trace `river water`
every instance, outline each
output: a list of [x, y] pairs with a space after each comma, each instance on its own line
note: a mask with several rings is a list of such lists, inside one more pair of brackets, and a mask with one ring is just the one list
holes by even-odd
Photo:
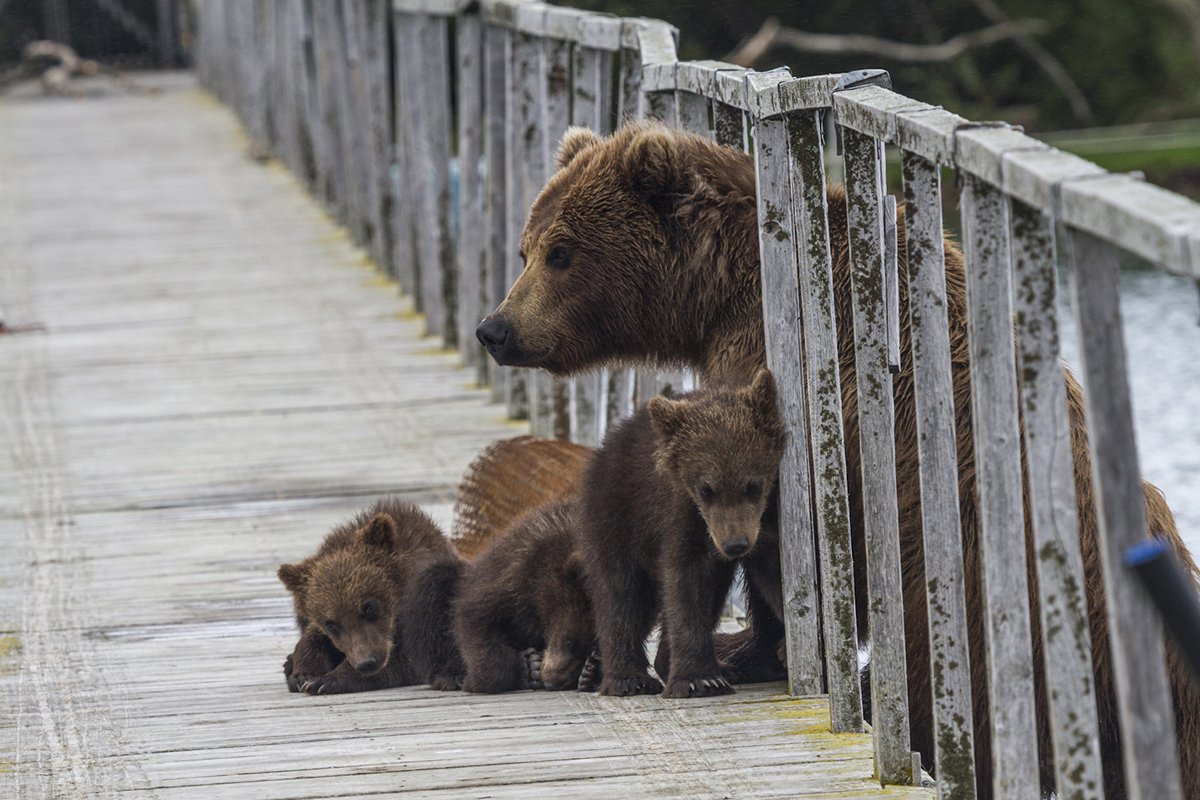
[[[1136, 434], [1142, 477], [1161, 488], [1175, 515], [1179, 530], [1194, 556], [1200, 557], [1200, 323], [1200, 299], [1194, 282], [1152, 269], [1124, 269], [1121, 274], [1121, 306], [1132, 388]], [[1078, 342], [1070, 311], [1068, 292], [1064, 274], [1060, 291], [1065, 360], [1079, 374]]]

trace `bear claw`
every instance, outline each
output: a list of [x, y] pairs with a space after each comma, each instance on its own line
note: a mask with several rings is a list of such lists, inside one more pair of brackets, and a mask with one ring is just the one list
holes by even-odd
[[541, 678], [541, 669], [543, 657], [543, 652], [533, 648], [528, 648], [520, 653], [524, 661], [525, 667], [525, 674], [522, 681], [522, 688], [533, 689], [545, 688]]
[[593, 650], [582, 667], [577, 684], [577, 691], [584, 692], [596, 692], [603, 678], [602, 665], [598, 652]]
[[723, 677], [719, 676], [696, 678], [676, 678], [668, 681], [662, 693], [663, 698], [683, 698], [713, 696], [730, 694], [735, 691], [731, 684]]
[[608, 696], [629, 696], [643, 694], [659, 694], [663, 688], [662, 684], [647, 673], [643, 673], [621, 677], [605, 677], [600, 684], [600, 694]]

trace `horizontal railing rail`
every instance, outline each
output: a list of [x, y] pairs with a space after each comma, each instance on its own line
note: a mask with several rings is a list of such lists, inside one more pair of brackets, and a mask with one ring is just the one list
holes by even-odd
[[[201, 0], [197, 62], [202, 81], [239, 112], [253, 140], [280, 156], [412, 298], [430, 333], [456, 349], [514, 418], [528, 416], [534, 432], [596, 445], [610, 423], [653, 394], [692, 388], [691, 373], [622, 370], [563, 380], [493, 365], [473, 342], [474, 322], [500, 302], [522, 269], [517, 247], [529, 208], [554, 170], [555, 145], [570, 124], [606, 133], [628, 120], [650, 116], [754, 155], [767, 357], [792, 436], [781, 471], [780, 504], [787, 663], [792, 693], [828, 693], [833, 731], [863, 730], [858, 619], [864, 601], [870, 644], [870, 706], [879, 777], [884, 783], [910, 783], [921, 778], [910, 735], [927, 716], [939, 795], [973, 798], [978, 774], [991, 776], [983, 794], [1015, 798], [1040, 797], [1039, 718], [1046, 719], [1058, 797], [1104, 797], [1103, 727], [1091, 637], [1097, 583], [1107, 612], [1127, 797], [1182, 798], [1162, 629], [1147, 597], [1120, 563], [1123, 551], [1146, 536], [1147, 520], [1134, 440], [1116, 281], [1118, 251], [1127, 251], [1175, 274], [1200, 279], [1200, 206], [1130, 175], [1112, 174], [1000, 123], [977, 123], [890, 90], [880, 71], [807, 77], [676, 58], [677, 31], [665, 23], [512, 0], [357, 0], [340, 4], [288, 0]], [[1057, 297], [1059, 253], [1065, 253], [1082, 353], [1088, 463], [1073, 461], [1074, 380], [1062, 371]], [[835, 252], [826, 175], [832, 129], [844, 151], [846, 243]], [[961, 256], [943, 235], [943, 168], [956, 170], [963, 227], [963, 275], [946, 271]], [[1076, 493], [1080, 480], [1094, 481], [1095, 537], [1081, 539]], [[864, 517], [866, 593], [856, 585], [853, 538], [857, 507]], [[903, 185], [888, 191], [885, 149], [898, 150]], [[854, 365], [842, 364], [838, 332], [852, 329]], [[913, 569], [923, 575], [916, 604], [904, 591]], [[847, 451], [850, 396], [859, 449]], [[839, 307], [837, 292], [847, 270], [851, 296]], [[985, 762], [978, 761], [976, 737], [986, 738]], [[915, 454], [896, 446], [907, 435]]]

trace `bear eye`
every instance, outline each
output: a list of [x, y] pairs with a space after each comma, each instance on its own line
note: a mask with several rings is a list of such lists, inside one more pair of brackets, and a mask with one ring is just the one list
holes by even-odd
[[327, 633], [332, 637], [337, 637], [340, 633], [340, 627], [334, 620], [326, 620], [323, 625]]
[[557, 245], [551, 248], [546, 258], [546, 263], [550, 268], [562, 270], [568, 268], [571, 257], [571, 252], [568, 247], [561, 245]]
[[365, 621], [373, 621], [378, 617], [379, 613], [377, 605], [372, 601], [368, 601], [363, 604], [361, 615]]
[[711, 486], [706, 483], [701, 486], [699, 490], [699, 495], [702, 500], [706, 502], [710, 501], [715, 497], [715, 493]]
[[763, 489], [762, 484], [756, 480], [748, 483], [745, 490], [745, 494], [748, 499], [753, 501], [757, 500], [761, 497]]

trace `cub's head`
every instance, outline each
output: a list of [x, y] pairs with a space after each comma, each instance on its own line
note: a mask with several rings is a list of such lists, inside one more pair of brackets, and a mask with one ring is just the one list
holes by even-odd
[[547, 689], [575, 689], [585, 663], [595, 645], [595, 635], [590, 605], [584, 584], [582, 561], [578, 553], [573, 551], [556, 569], [555, 580], [561, 587], [546, 624], [546, 645], [544, 650], [541, 671], [542, 682]]
[[369, 676], [386, 666], [390, 657], [400, 593], [391, 565], [397, 547], [395, 522], [389, 514], [377, 513], [353, 533], [353, 542], [348, 546], [295, 563], [282, 565], [276, 574], [293, 595], [297, 616], [320, 628], [359, 673]]
[[[651, 122], [632, 123], [606, 139], [579, 127], [567, 131], [557, 156], [558, 169], [534, 203], [519, 245], [525, 268], [498, 309], [479, 324], [476, 338], [501, 365], [540, 367], [561, 375], [624, 360], [652, 358], [678, 362], [686, 358], [682, 350], [700, 345], [692, 325], [680, 319], [681, 308], [695, 299], [678, 266], [706, 240], [719, 236], [719, 223], [705, 224], [683, 212], [707, 185], [705, 173], [739, 172], [732, 164], [740, 155], [700, 137]], [[752, 166], [748, 201], [753, 205]]]
[[656, 456], [658, 469], [689, 494], [705, 521], [718, 554], [733, 559], [749, 553], [756, 544], [768, 498], [774, 488], [786, 440], [786, 430], [778, 410], [775, 382], [769, 371], [761, 369], [750, 386], [738, 389], [719, 388], [676, 400], [660, 397], [652, 398], [646, 406], [658, 438]]

